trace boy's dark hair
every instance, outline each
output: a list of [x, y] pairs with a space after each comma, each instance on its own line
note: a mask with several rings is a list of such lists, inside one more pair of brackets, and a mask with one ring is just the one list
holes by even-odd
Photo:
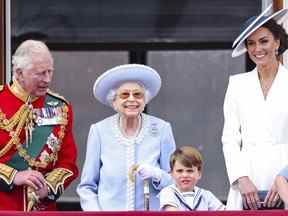
[[201, 153], [195, 148], [194, 148], [191, 146], [183, 146], [181, 147], [176, 149], [170, 158], [170, 167], [172, 171], [173, 169], [176, 161], [177, 161], [186, 167], [190, 167], [195, 166], [200, 171], [202, 171], [203, 161]]

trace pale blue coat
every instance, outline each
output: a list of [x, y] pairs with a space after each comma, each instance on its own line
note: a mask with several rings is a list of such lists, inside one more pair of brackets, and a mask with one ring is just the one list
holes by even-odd
[[[132, 210], [127, 207], [127, 198], [131, 192], [127, 186], [129, 182], [128, 177], [129, 167], [133, 164], [140, 164], [145, 163], [162, 169], [162, 177], [160, 183], [150, 183], [150, 210], [159, 210], [159, 201], [156, 196], [162, 188], [172, 183], [172, 179], [167, 172], [170, 171], [169, 158], [175, 149], [175, 143], [171, 127], [169, 123], [153, 116], [142, 114], [142, 126], [138, 136], [134, 139], [128, 139], [123, 136], [119, 128], [118, 123], [119, 115], [116, 114], [101, 121], [91, 126], [87, 142], [87, 149], [86, 158], [82, 172], [81, 181], [77, 188], [80, 199], [82, 209], [86, 211], [119, 211]], [[140, 177], [136, 175], [135, 191], [134, 206], [134, 210], [143, 210], [144, 206], [143, 202], [143, 183]]]

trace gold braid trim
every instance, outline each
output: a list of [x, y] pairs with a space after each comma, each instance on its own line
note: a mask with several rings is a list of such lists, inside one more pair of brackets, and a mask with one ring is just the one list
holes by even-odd
[[8, 185], [12, 184], [14, 177], [18, 171], [13, 168], [2, 163], [0, 163], [0, 178], [4, 180]]
[[60, 191], [58, 191], [62, 194], [64, 191], [64, 183], [67, 178], [73, 175], [73, 172], [65, 168], [56, 168], [46, 176], [46, 182], [47, 184], [53, 192], [55, 194], [57, 194], [58, 189], [60, 189]]
[[[27, 153], [27, 150], [21, 145], [19, 136], [22, 130], [31, 111], [27, 102], [20, 107], [20, 108], [13, 116], [10, 120], [6, 119], [6, 117], [4, 113], [0, 110], [0, 129], [4, 129], [10, 133], [11, 138], [8, 142], [0, 151], [0, 158], [4, 155], [10, 150], [13, 145], [15, 145], [18, 152], [21, 157], [28, 163], [30, 167], [38, 167], [45, 168], [48, 164], [48, 163], [53, 161], [57, 161], [58, 150], [59, 151], [61, 147], [61, 144], [65, 135], [66, 126], [68, 122], [67, 117], [68, 119], [68, 114], [67, 114], [69, 109], [67, 105], [65, 103], [63, 106], [63, 118], [66, 119], [65, 124], [60, 126], [60, 129], [58, 133], [59, 139], [59, 145], [56, 150], [51, 156], [48, 161], [43, 162], [39, 161], [38, 161]], [[17, 125], [17, 126], [14, 132], [13, 128]]]
[[15, 144], [18, 152], [21, 157], [28, 163], [30, 167], [45, 168], [46, 168], [49, 163], [54, 161], [55, 163], [57, 160], [58, 151], [60, 150], [61, 146], [61, 144], [65, 135], [65, 131], [68, 120], [67, 121], [68, 114], [67, 116], [68, 108], [68, 107], [65, 103], [63, 106], [63, 118], [66, 119], [66, 124], [60, 126], [60, 129], [58, 133], [59, 139], [59, 143], [57, 147], [55, 152], [49, 157], [49, 160], [45, 161], [38, 161], [30, 155], [27, 152], [27, 151], [19, 142]]
[[65, 98], [61, 95], [52, 91], [49, 89], [48, 89], [47, 93], [50, 95], [62, 100], [67, 104], [69, 104], [69, 102], [65, 99], [67, 98]]
[[28, 109], [28, 105], [27, 104], [23, 104], [17, 112], [9, 119], [7, 119], [5, 113], [2, 112], [0, 108], [0, 129], [7, 130], [5, 131], [10, 132], [19, 122], [22, 117], [23, 119], [23, 114], [27, 114], [26, 113]]
[[[14, 144], [17, 145], [18, 145], [20, 141], [19, 136], [22, 130], [25, 123], [26, 123], [26, 119], [30, 111], [29, 109], [29, 105], [25, 103], [26, 104], [23, 104], [19, 110], [12, 118], [12, 120], [9, 121], [12, 122], [13, 122], [14, 126], [18, 123], [17, 127], [16, 127], [15, 131], [11, 130], [13, 129], [9, 130], [11, 138], [8, 142], [0, 151], [0, 157], [1, 157], [7, 153], [11, 148]], [[0, 117], [0, 121], [5, 122], [9, 122], [6, 118], [2, 121], [1, 116]], [[0, 129], [5, 129], [5, 128], [1, 123], [0, 125]], [[0, 115], [3, 114], [4, 113], [0, 112]], [[13, 117], [14, 118], [16, 119], [13, 120]], [[5, 121], [6, 120], [8, 121]], [[7, 131], [7, 128], [6, 129]]]

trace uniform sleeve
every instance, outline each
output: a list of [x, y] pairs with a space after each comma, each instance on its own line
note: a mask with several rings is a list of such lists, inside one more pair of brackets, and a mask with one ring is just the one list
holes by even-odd
[[13, 180], [17, 172], [15, 169], [5, 164], [1, 163], [0, 164], [0, 191], [9, 192], [13, 189], [14, 183], [13, 185]]
[[169, 185], [173, 183], [172, 180], [171, 176], [168, 172], [170, 171], [170, 166], [169, 162], [170, 160], [170, 156], [175, 150], [175, 142], [172, 130], [170, 123], [166, 123], [164, 127], [164, 130], [161, 137], [161, 143], [160, 158], [161, 178], [160, 182], [153, 182], [154, 187], [158, 190], [162, 189], [164, 187]]
[[223, 204], [212, 192], [208, 191], [207, 192], [207, 198], [208, 204], [208, 208], [209, 212], [211, 210], [224, 210], [225, 208], [225, 206]]
[[101, 148], [100, 139], [96, 125], [91, 125], [87, 141], [87, 146], [85, 162], [82, 171], [81, 181], [77, 188], [77, 192], [80, 197], [81, 208], [85, 211], [100, 211], [101, 209], [98, 199], [98, 187], [99, 179], [101, 164], [100, 160]]
[[78, 175], [78, 169], [76, 164], [77, 154], [77, 148], [74, 139], [72, 130], [73, 116], [72, 106], [67, 106], [68, 110], [67, 115], [68, 122], [66, 127], [64, 137], [62, 141], [60, 149], [58, 153], [58, 158], [53, 170], [46, 175], [46, 181], [49, 187], [49, 195], [53, 195], [51, 200], [55, 200], [63, 193], [65, 189]]
[[[241, 142], [242, 140], [240, 130], [240, 124], [237, 100], [237, 86], [235, 85], [235, 81], [232, 76], [230, 78], [224, 102], [224, 125], [222, 137], [223, 148], [224, 156], [226, 164], [227, 171], [231, 186], [239, 177], [248, 176], [248, 168], [247, 161], [245, 161], [245, 156], [243, 152], [241, 152]], [[241, 88], [244, 86], [240, 86]]]
[[172, 190], [168, 187], [164, 187], [159, 194], [160, 206], [160, 210], [164, 210], [164, 207], [170, 205], [168, 206], [172, 206], [178, 209], [180, 209], [180, 206], [179, 201]]

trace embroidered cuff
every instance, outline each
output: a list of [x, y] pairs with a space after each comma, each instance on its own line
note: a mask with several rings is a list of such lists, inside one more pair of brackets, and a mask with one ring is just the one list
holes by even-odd
[[73, 175], [73, 171], [72, 173], [70, 170], [63, 168], [56, 168], [46, 176], [46, 182], [50, 189], [54, 194], [55, 195], [59, 194], [59, 195], [63, 193], [64, 189], [64, 183], [67, 178]]
[[46, 196], [43, 200], [42, 198], [42, 202], [48, 203], [51, 202], [55, 202], [60, 196], [61, 195], [59, 191], [57, 194], [55, 194], [53, 193], [49, 186], [48, 187], [48, 193], [47, 198]]
[[18, 171], [13, 168], [9, 166], [2, 163], [0, 163], [0, 177], [3, 181], [7, 183], [7, 185], [11, 185], [13, 182], [13, 180], [17, 172]]

